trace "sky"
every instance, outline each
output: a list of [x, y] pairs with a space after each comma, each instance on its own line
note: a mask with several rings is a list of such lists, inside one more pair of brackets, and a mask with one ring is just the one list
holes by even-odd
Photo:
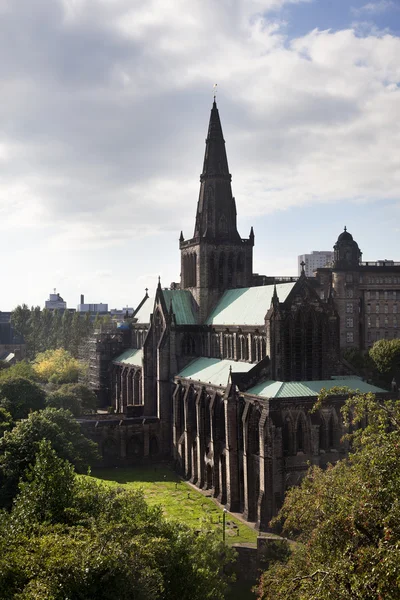
[[111, 308], [138, 305], [147, 286], [152, 292], [160, 275], [163, 287], [180, 278], [179, 234], [192, 237], [214, 82], [218, 84], [217, 101], [223, 128], [237, 209], [239, 233], [246, 238], [252, 224], [255, 232], [254, 271], [268, 275], [297, 275], [297, 255], [316, 250], [331, 250], [345, 224], [359, 244], [365, 260], [400, 259], [400, 0], [0, 0], [0, 235], [2, 255], [0, 286], [0, 311], [12, 310], [19, 303], [42, 306], [54, 287], [73, 309], [83, 293], [87, 303], [104, 302]]

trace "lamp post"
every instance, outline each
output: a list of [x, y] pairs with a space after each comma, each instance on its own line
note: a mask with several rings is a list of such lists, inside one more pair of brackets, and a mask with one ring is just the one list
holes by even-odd
[[226, 515], [227, 511], [224, 507], [223, 512], [223, 541], [225, 544], [226, 533], [225, 529], [226, 523]]

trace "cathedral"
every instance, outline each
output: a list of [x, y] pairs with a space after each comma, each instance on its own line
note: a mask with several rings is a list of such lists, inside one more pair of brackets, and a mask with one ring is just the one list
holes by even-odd
[[[220, 116], [214, 99], [209, 124], [193, 236], [187, 239], [180, 234], [181, 280], [166, 289], [160, 283], [152, 296], [147, 293], [131, 318], [117, 328], [96, 332], [87, 351], [90, 357], [89, 378], [102, 403], [111, 407], [111, 414], [83, 420], [82, 426], [90, 437], [98, 442], [105, 464], [132, 464], [145, 459], [170, 460], [176, 470], [198, 487], [207, 491], [230, 511], [237, 512], [264, 530], [282, 504], [286, 490], [301, 481], [310, 463], [325, 466], [346, 454], [340, 411], [345, 396], [334, 393], [319, 411], [310, 412], [320, 391], [339, 387], [381, 394], [385, 391], [363, 382], [341, 358], [341, 304], [335, 303], [339, 285], [329, 268], [322, 270], [320, 280], [307, 279], [303, 270], [299, 278], [261, 278], [253, 274], [254, 229], [243, 239], [237, 230], [237, 216]], [[346, 231], [338, 240], [336, 269], [349, 275], [357, 271], [360, 253]]]

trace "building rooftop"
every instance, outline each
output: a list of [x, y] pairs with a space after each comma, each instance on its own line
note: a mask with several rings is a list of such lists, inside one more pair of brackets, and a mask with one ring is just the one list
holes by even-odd
[[306, 397], [317, 397], [323, 387], [328, 391], [335, 387], [346, 387], [353, 391], [378, 393], [387, 392], [384, 389], [371, 385], [356, 377], [343, 377], [326, 380], [295, 382], [267, 381], [261, 383], [246, 391], [246, 393], [260, 396], [266, 398], [283, 398]]
[[[216, 325], [263, 325], [264, 323], [266, 314], [270, 307], [274, 291], [274, 285], [260, 286], [227, 290], [222, 297], [208, 318], [205, 324]], [[276, 284], [277, 294], [280, 302], [284, 302], [297, 282]]]
[[230, 371], [237, 373], [243, 372], [247, 372], [254, 367], [254, 364], [229, 360], [223, 360], [215, 358], [197, 358], [190, 363], [175, 376], [218, 386], [226, 386], [228, 382]]
[[138, 366], [142, 366], [143, 352], [143, 348], [139, 349], [129, 349], [124, 352], [113, 359], [113, 363], [120, 363], [130, 365]]
[[137, 323], [141, 323], [146, 324], [150, 323], [150, 315], [153, 311], [155, 297], [147, 297], [138, 311], [134, 313], [134, 317]]
[[164, 290], [162, 291], [168, 311], [172, 301], [172, 309], [175, 315], [176, 321], [178, 325], [192, 325], [197, 324], [197, 313], [195, 301], [190, 291], [186, 290]]

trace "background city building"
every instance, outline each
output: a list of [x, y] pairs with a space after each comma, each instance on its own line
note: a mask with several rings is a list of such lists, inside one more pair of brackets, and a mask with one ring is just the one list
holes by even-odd
[[302, 271], [302, 263], [304, 263], [304, 270], [307, 277], [313, 277], [315, 272], [318, 268], [322, 268], [332, 263], [334, 255], [333, 251], [312, 251], [311, 253], [299, 255], [298, 258], [298, 275], [300, 275]]
[[84, 303], [84, 296], [82, 293], [80, 300], [80, 302], [77, 307], [77, 312], [82, 313], [103, 314], [108, 313], [108, 304], [102, 303]]
[[67, 308], [67, 304], [60, 295], [60, 294], [56, 292], [55, 288], [53, 293], [49, 295], [49, 299], [45, 301], [45, 308], [49, 310], [66, 310]]

